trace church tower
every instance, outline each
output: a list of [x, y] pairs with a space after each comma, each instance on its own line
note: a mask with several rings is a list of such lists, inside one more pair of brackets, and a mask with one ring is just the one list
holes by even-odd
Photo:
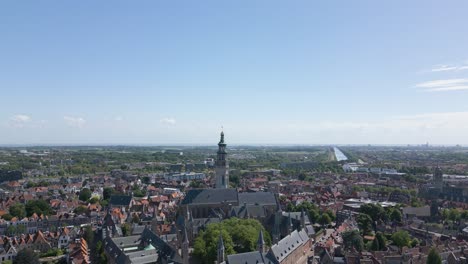
[[226, 150], [226, 145], [224, 142], [224, 132], [221, 132], [221, 136], [220, 141], [218, 144], [218, 148], [217, 157], [215, 164], [216, 187], [218, 189], [224, 189], [229, 187], [229, 167], [228, 162], [226, 158], [227, 155]]
[[443, 185], [443, 173], [440, 167], [438, 166], [437, 166], [434, 171], [433, 178], [433, 182], [436, 187], [440, 189], [442, 189]]

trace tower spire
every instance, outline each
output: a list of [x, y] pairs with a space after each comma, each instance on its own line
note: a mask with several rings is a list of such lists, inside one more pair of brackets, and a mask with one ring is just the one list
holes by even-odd
[[218, 242], [217, 259], [217, 263], [220, 264], [225, 262], [225, 251], [224, 244], [222, 236], [222, 235], [221, 231], [220, 234]]
[[265, 253], [265, 248], [266, 250], [264, 236], [263, 234], [263, 231], [261, 228], [257, 242], [257, 250], [261, 253]]
[[300, 227], [301, 229], [305, 228], [305, 213], [303, 208], [301, 209], [300, 222], [301, 222]]
[[223, 144], [224, 142], [224, 134], [223, 127], [221, 127], [220, 140], [220, 142], [218, 143]]
[[188, 264], [189, 262], [189, 238], [188, 240], [187, 230], [185, 226], [184, 229], [184, 236], [182, 244], [182, 254], [183, 264]]
[[287, 233], [288, 236], [292, 231], [293, 224], [292, 223], [291, 214], [289, 211], [288, 218], [287, 231], [288, 235]]

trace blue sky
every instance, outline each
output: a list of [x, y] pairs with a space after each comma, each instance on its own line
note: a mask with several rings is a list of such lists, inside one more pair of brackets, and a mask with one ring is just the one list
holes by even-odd
[[86, 1], [1, 1], [0, 9], [0, 144], [209, 144], [216, 143], [220, 127], [224, 126], [228, 144], [392, 144], [468, 144], [468, 21], [466, 1], [186, 1]]

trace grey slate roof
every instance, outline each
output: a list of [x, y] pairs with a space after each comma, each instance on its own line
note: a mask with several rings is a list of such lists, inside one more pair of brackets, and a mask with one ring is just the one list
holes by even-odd
[[277, 203], [276, 199], [274, 194], [270, 192], [255, 192], [249, 193], [245, 192], [247, 193], [240, 193], [238, 194], [239, 198], [239, 205], [243, 205], [245, 203], [248, 205], [276, 205]]
[[285, 237], [276, 244], [271, 247], [267, 255], [274, 258], [279, 262], [280, 262], [284, 259], [296, 249], [306, 243], [309, 239], [309, 238], [304, 230], [298, 231], [294, 230], [291, 234]]
[[182, 203], [183, 205], [192, 204], [217, 204], [225, 202], [226, 203], [238, 203], [238, 193], [236, 189], [192, 189], [187, 192], [185, 197]]
[[262, 218], [268, 216], [264, 207], [259, 205], [248, 205], [246, 206], [234, 206], [231, 210], [231, 217], [246, 218], [250, 217], [255, 218]]
[[132, 246], [138, 246], [140, 243], [140, 235], [132, 235], [134, 236], [121, 237], [117, 237], [112, 239], [115, 244], [120, 248], [124, 248]]
[[136, 225], [132, 227], [132, 235], [141, 235], [145, 228], [145, 226], [141, 225]]
[[145, 229], [142, 234], [141, 239], [145, 241], [150, 241], [151, 243], [155, 248], [157, 252], [161, 259], [162, 258], [167, 259], [168, 262], [178, 263], [182, 263], [182, 259], [180, 255], [176, 252], [176, 250], [165, 241], [157, 235], [152, 231], [148, 229]]
[[[250, 252], [242, 253], [230, 255], [227, 256], [227, 262], [230, 264], [260, 264], [265, 263], [263, 254], [258, 251], [254, 251]], [[269, 261], [265, 262], [268, 263], [268, 262]]]
[[134, 252], [128, 253], [126, 253], [126, 256], [130, 259], [131, 263], [145, 264], [150, 263], [156, 263], [159, 257], [156, 250], [152, 249], [153, 250], [142, 250]]
[[115, 206], [129, 206], [132, 199], [132, 197], [128, 195], [112, 195], [110, 198], [109, 204]]
[[221, 219], [219, 218], [198, 218], [193, 220], [193, 225], [194, 229], [198, 231], [199, 229], [203, 229], [204, 228], [209, 224], [213, 223], [217, 223], [221, 222]]

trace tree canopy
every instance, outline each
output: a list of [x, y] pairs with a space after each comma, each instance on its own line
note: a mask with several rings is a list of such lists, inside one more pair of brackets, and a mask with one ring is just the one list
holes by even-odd
[[383, 220], [385, 216], [385, 212], [383, 208], [379, 205], [378, 205], [370, 203], [368, 204], [364, 204], [360, 206], [360, 212], [368, 215], [371, 217], [372, 221], [376, 221]]
[[395, 232], [391, 237], [394, 244], [401, 248], [405, 246], [410, 246], [411, 240], [409, 233], [403, 230], [402, 230]]
[[260, 230], [263, 230], [264, 238], [267, 245], [271, 245], [271, 238], [259, 221], [252, 219], [248, 219], [230, 218], [218, 223], [209, 224], [206, 229], [200, 232], [194, 243], [194, 255], [198, 257], [203, 263], [212, 263], [215, 261], [217, 254], [217, 246], [220, 233], [222, 234], [226, 254], [230, 254], [248, 252], [256, 250], [257, 241]]
[[89, 245], [91, 245], [93, 243], [94, 239], [94, 232], [91, 226], [87, 225], [84, 229], [83, 239], [84, 238], [88, 244]]
[[372, 220], [370, 216], [364, 213], [360, 213], [357, 218], [357, 221], [359, 229], [361, 230], [363, 234], [366, 234], [370, 232], [372, 227]]
[[16, 257], [14, 261], [12, 262], [15, 264], [39, 264], [39, 256], [31, 249], [26, 248], [26, 249], [21, 250], [18, 252]]
[[390, 213], [390, 220], [396, 222], [400, 223], [402, 220], [402, 215], [400, 211], [401, 210], [395, 209]]
[[441, 257], [438, 253], [434, 248], [432, 248], [429, 253], [427, 259], [426, 263], [429, 264], [441, 264], [442, 262]]
[[331, 219], [329, 215], [325, 213], [321, 215], [318, 219], [318, 223], [323, 226], [329, 225], [331, 223]]
[[24, 218], [26, 215], [26, 210], [24, 204], [18, 203], [11, 205], [9, 209], [10, 214], [14, 217], [18, 217], [20, 219]]
[[80, 192], [79, 195], [79, 199], [82, 201], [86, 201], [90, 199], [92, 194], [91, 190], [87, 188], [83, 188]]
[[43, 215], [48, 215], [52, 214], [53, 211], [48, 202], [44, 201], [46, 200], [38, 199], [40, 200], [31, 200], [27, 202], [25, 206], [26, 214], [29, 217], [35, 213], [38, 215], [45, 214]]
[[386, 240], [384, 236], [381, 232], [377, 232], [376, 235], [375, 239], [378, 240], [379, 248], [378, 250], [385, 250], [386, 248]]
[[345, 249], [349, 249], [354, 248], [358, 251], [362, 251], [364, 247], [363, 239], [362, 238], [358, 230], [350, 230], [342, 233], [343, 242]]

